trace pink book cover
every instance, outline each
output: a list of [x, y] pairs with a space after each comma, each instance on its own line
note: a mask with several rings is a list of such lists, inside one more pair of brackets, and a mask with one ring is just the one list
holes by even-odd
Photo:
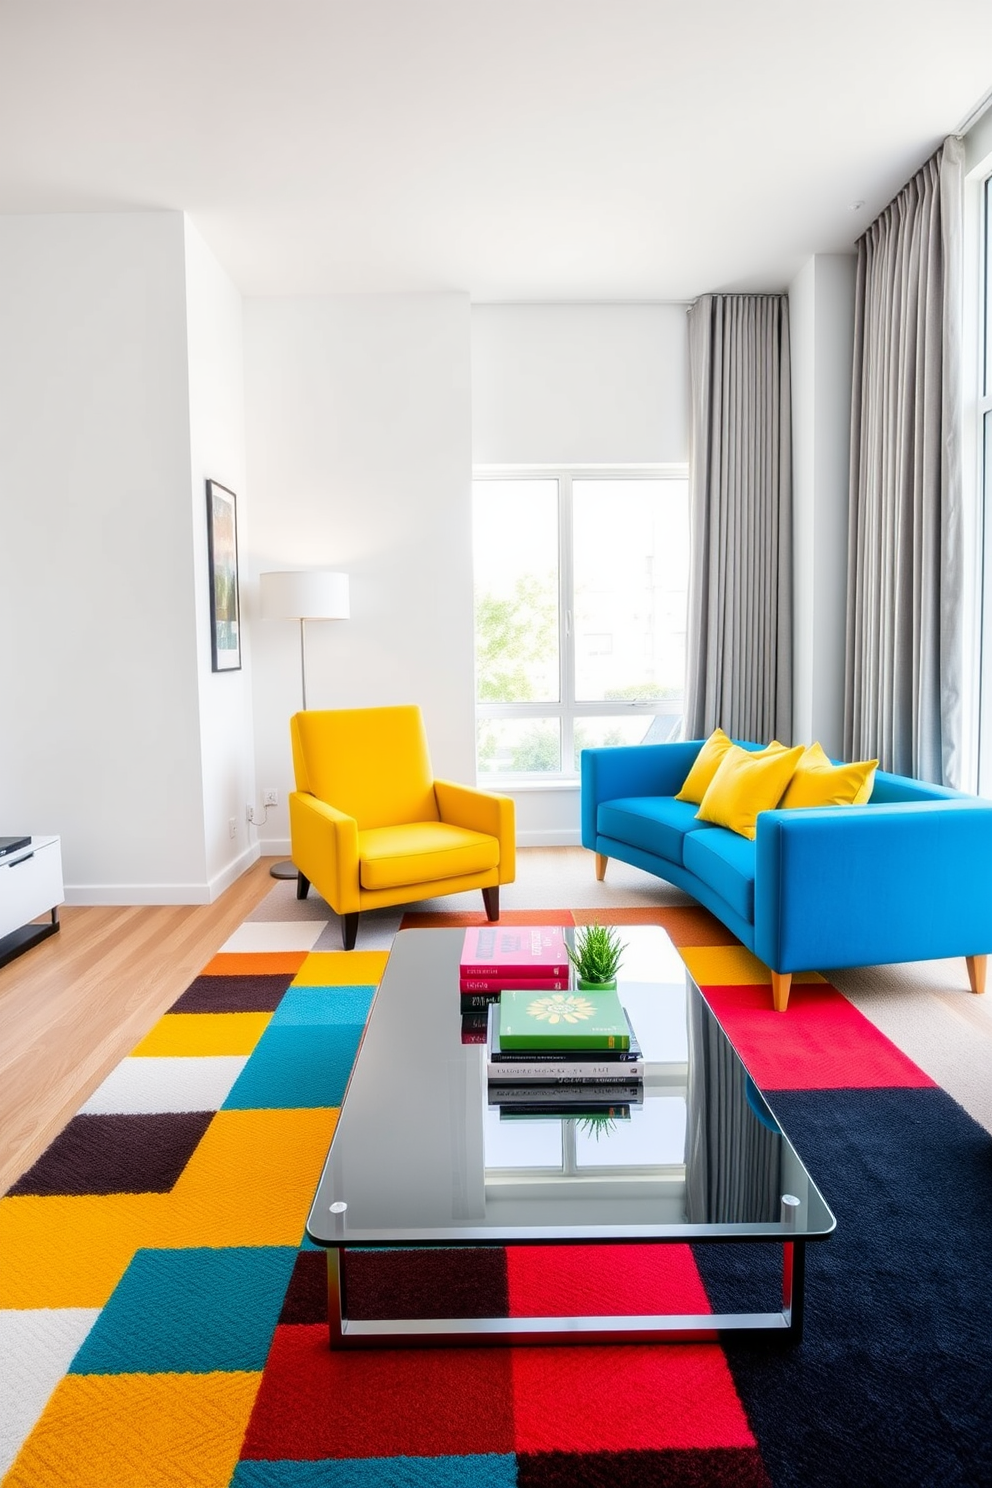
[[526, 978], [533, 974], [546, 979], [567, 978], [569, 966], [562, 928], [557, 926], [502, 926], [498, 925], [471, 926], [465, 931], [459, 975], [463, 978]]
[[568, 976], [546, 977], [536, 973], [528, 977], [515, 978], [499, 974], [487, 977], [465, 976], [460, 977], [460, 991], [465, 992], [515, 990], [567, 990], [570, 984]]

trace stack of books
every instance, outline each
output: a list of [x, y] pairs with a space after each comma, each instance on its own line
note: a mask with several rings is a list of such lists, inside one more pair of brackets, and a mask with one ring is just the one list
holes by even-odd
[[557, 926], [515, 926], [487, 925], [469, 928], [465, 933], [459, 968], [459, 985], [462, 1020], [462, 1042], [483, 1044], [487, 1041], [488, 1007], [499, 1000], [502, 991], [516, 989], [547, 991], [567, 990], [569, 986], [569, 965], [562, 928]]
[[489, 1104], [572, 1115], [643, 1103], [644, 1058], [616, 991], [573, 992], [509, 989], [488, 1009], [487, 1066]]

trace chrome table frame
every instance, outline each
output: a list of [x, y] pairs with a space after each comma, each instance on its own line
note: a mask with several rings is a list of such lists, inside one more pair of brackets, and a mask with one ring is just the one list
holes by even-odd
[[[389, 1320], [352, 1320], [347, 1317], [346, 1246], [332, 1247], [327, 1251], [329, 1338], [331, 1349], [455, 1346], [506, 1346], [596, 1343], [679, 1342], [716, 1342], [726, 1335], [795, 1345], [801, 1341], [803, 1328], [805, 1261], [805, 1239], [781, 1242], [783, 1250], [783, 1306], [780, 1312], [758, 1313], [508, 1317], [483, 1317]], [[638, 1242], [647, 1244], [688, 1243], [685, 1239]]]

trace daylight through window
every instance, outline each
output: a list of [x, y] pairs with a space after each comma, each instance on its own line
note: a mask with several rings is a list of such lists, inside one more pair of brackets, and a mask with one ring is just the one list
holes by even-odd
[[478, 768], [483, 775], [574, 779], [582, 747], [667, 740], [678, 733], [682, 720], [688, 568], [688, 488], [685, 473], [603, 475], [564, 470], [478, 478], [473, 486]]

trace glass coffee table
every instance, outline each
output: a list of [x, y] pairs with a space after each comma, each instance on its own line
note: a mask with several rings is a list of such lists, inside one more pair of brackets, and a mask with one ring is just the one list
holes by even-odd
[[[364, 1347], [710, 1340], [732, 1333], [797, 1342], [802, 1332], [805, 1244], [831, 1235], [836, 1219], [663, 931], [656, 927], [623, 927], [628, 946], [617, 989], [646, 1058], [642, 1089], [620, 1092], [612, 1110], [536, 1114], [487, 1080], [486, 1047], [462, 1042], [458, 971], [463, 932], [459, 929], [420, 929], [398, 932], [368, 1019], [307, 1225], [309, 1239], [327, 1251], [331, 1347]], [[652, 1244], [768, 1242], [782, 1251], [781, 1306], [766, 1312], [540, 1317], [357, 1319], [348, 1317], [347, 1260], [348, 1248], [520, 1246], [621, 1243]]]

